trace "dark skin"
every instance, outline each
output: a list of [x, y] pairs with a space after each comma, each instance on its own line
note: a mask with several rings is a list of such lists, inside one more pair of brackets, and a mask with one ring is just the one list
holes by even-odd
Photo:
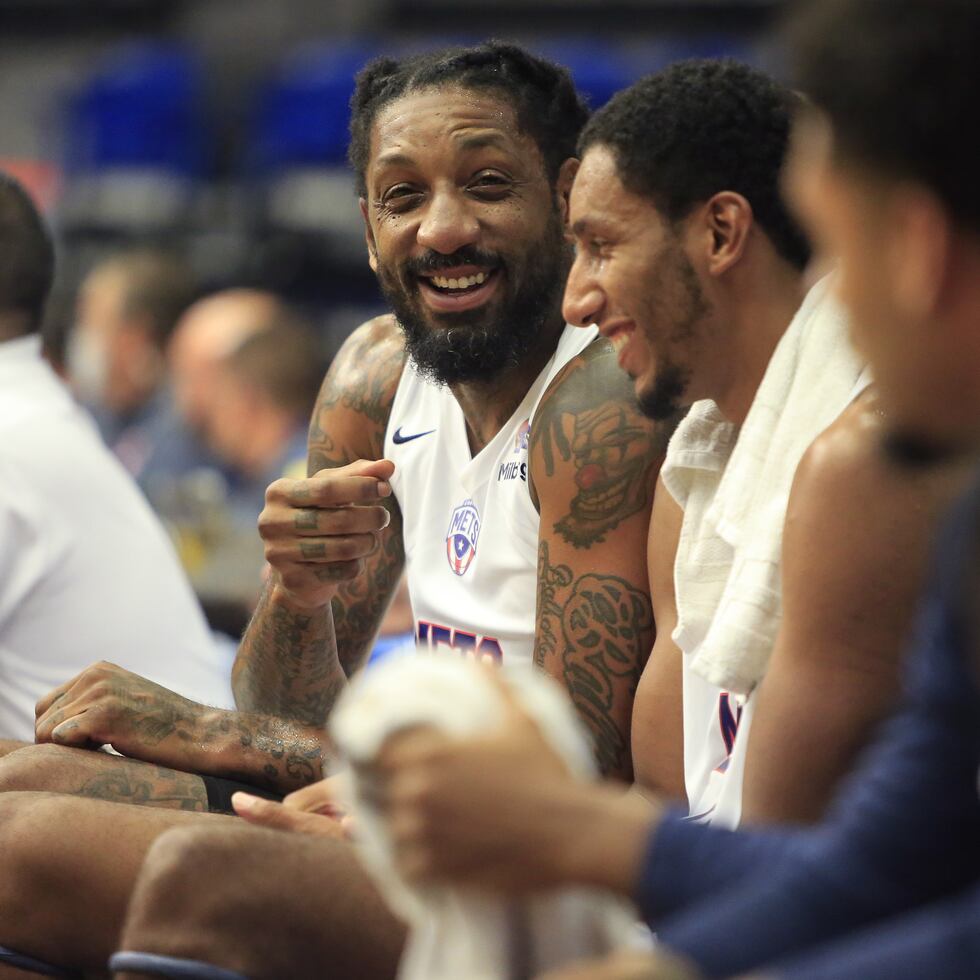
[[[309, 431], [309, 479], [276, 481], [269, 489], [259, 527], [273, 573], [235, 661], [234, 686], [239, 712], [222, 712], [195, 704], [111, 665], [95, 665], [38, 704], [37, 741], [84, 747], [108, 743], [132, 759], [186, 772], [227, 776], [287, 793], [315, 781], [322, 768], [322, 726], [348, 675], [363, 662], [404, 566], [400, 515], [387, 483], [393, 465], [380, 458], [387, 419], [404, 360], [402, 336], [390, 318], [378, 318], [351, 335], [326, 378]], [[644, 548], [652, 493], [669, 429], [641, 418], [608, 346], [602, 344], [567, 366], [544, 400], [531, 435], [530, 472], [542, 517], [539, 565], [548, 578], [548, 596], [539, 594], [537, 661], [566, 685], [594, 735], [599, 763], [607, 773], [630, 778], [629, 723], [635, 685], [654, 637]], [[372, 266], [391, 266], [421, 248], [448, 255], [468, 244], [505, 253], [513, 239], [539, 241], [554, 207], [564, 214], [575, 165], [570, 160], [552, 186], [535, 143], [517, 129], [512, 108], [497, 98], [467, 94], [456, 113], [429, 113], [430, 103], [444, 105], [446, 92], [439, 90], [402, 98], [379, 115], [364, 205]], [[542, 340], [525, 360], [488, 381], [452, 385], [466, 419], [471, 448], [476, 453], [497, 433], [550, 357], [563, 322], [556, 298], [555, 310], [541, 328]], [[39, 787], [78, 792], [69, 775]], [[558, 623], [554, 605], [571, 611]]]
[[[110, 671], [129, 694], [115, 690], [103, 672], [57, 693], [58, 703], [41, 706], [46, 737], [57, 739], [61, 724], [79, 745], [108, 740], [154, 764], [205, 767], [196, 770], [259, 779], [287, 790], [312, 778], [297, 759], [316, 769], [321, 749], [317, 720], [366, 653], [404, 563], [400, 518], [387, 487], [393, 464], [378, 457], [402, 361], [402, 335], [390, 317], [378, 318], [357, 330], [338, 355], [323, 388], [310, 432], [310, 479], [278, 482], [270, 488], [260, 526], [273, 570], [263, 603], [242, 643], [234, 683], [242, 713], [214, 712]], [[616, 383], [615, 358], [598, 342], [556, 379], [531, 434], [531, 473], [541, 517], [539, 548], [569, 581], [551, 596], [561, 608], [573, 602], [622, 610], [590, 577], [601, 568], [627, 596], [647, 594], [645, 550], [650, 497], [665, 438], [663, 427], [647, 422], [636, 412], [630, 392]], [[434, 251], [459, 248], [459, 231], [509, 256], [513, 240], [538, 241], [555, 208], [564, 213], [565, 190], [548, 181], [535, 144], [519, 132], [508, 104], [475, 97], [459, 102], [467, 112], [480, 110], [480, 126], [501, 127], [500, 138], [482, 147], [459, 147], [453, 113], [433, 114], [412, 95], [399, 100], [403, 125], [390, 130], [410, 144], [412, 173], [388, 174], [417, 188], [417, 203], [386, 223], [368, 200], [370, 246], [375, 263], [396, 262], [421, 244]], [[599, 758], [625, 775], [632, 688], [652, 639], [652, 624], [629, 636], [615, 614], [596, 621], [594, 634], [580, 629], [577, 620], [557, 624], [546, 610], [538, 616], [538, 636], [547, 626], [561, 638], [544, 663], [561, 681], [573, 676], [582, 693], [576, 699], [596, 733]], [[32, 952], [56, 946], [65, 960], [96, 961], [110, 952], [121, 922], [116, 916], [134, 886], [128, 870], [112, 884], [113, 902], [74, 911], [72, 934], [64, 935], [64, 900], [53, 886], [37, 899], [39, 928], [0, 937]], [[478, 451], [513, 411], [552, 353], [543, 348], [528, 362], [503, 372], [490, 384], [453, 386], [463, 408], [472, 450]], [[98, 800], [59, 799], [59, 809], [75, 827], [51, 882], [68, 875], [88, 849], [89, 824], [105, 826]], [[614, 506], [600, 507], [593, 524], [582, 494], [601, 483], [599, 469], [609, 478], [625, 471], [630, 489]], [[615, 391], [630, 398], [622, 416], [596, 410], [600, 392], [610, 402]], [[301, 893], [289, 892], [297, 907], [276, 909], [299, 919], [317, 918]], [[316, 877], [324, 895], [345, 894], [346, 878]], [[154, 811], [154, 821], [206, 821], [214, 816]], [[540, 329], [553, 340], [564, 327], [557, 307]], [[547, 424], [554, 446], [548, 459], [538, 439], [539, 425]], [[490, 200], [479, 175], [500, 171]], [[533, 177], [507, 183], [511, 161]], [[369, 196], [378, 196], [383, 175], [368, 173]], [[168, 723], [142, 727], [137, 720], [158, 714]], [[231, 873], [222, 884], [235, 896], [239, 885]], [[16, 850], [7, 849], [3, 863], [16, 869]], [[100, 927], [76, 934], [91, 915]], [[6, 876], [12, 890], [23, 887], [17, 873]], [[269, 722], [268, 738], [256, 739], [261, 721]], [[239, 860], [247, 864], [251, 850], [243, 845]], [[448, 130], [424, 131], [449, 120]], [[65, 713], [55, 725], [49, 712]], [[575, 541], [568, 529], [575, 513]]]

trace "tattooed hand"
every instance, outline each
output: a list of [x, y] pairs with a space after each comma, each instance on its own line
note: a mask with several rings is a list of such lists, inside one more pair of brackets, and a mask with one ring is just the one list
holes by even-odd
[[305, 479], [281, 479], [267, 489], [266, 505], [259, 518], [259, 532], [265, 544], [265, 557], [272, 567], [277, 585], [295, 605], [310, 609], [320, 608], [328, 604], [343, 583], [357, 578], [363, 572], [363, 560], [378, 550], [380, 533], [390, 522], [390, 512], [379, 502], [392, 493], [388, 481], [395, 466], [388, 460], [368, 461], [360, 460], [344, 466], [319, 472]]
[[[49, 742], [78, 747], [96, 747], [109, 744], [122, 754], [137, 758], [145, 758], [164, 741], [175, 735], [177, 742], [195, 740], [199, 721], [208, 709], [158, 685], [111, 663], [101, 662], [90, 667], [40, 700], [36, 707], [35, 739], [38, 743]], [[180, 766], [177, 759], [169, 760], [154, 753], [151, 760]]]

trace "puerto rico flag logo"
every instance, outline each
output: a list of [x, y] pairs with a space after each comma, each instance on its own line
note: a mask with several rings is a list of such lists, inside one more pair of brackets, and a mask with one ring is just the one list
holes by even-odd
[[466, 499], [461, 505], [455, 508], [452, 514], [446, 539], [447, 547], [447, 556], [451, 570], [458, 576], [464, 576], [475, 557], [481, 522], [477, 508], [471, 499]]

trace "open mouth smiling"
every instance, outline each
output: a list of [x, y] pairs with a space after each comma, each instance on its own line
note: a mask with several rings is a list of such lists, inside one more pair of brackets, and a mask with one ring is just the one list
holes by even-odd
[[442, 312], [460, 311], [474, 308], [483, 304], [496, 292], [501, 276], [499, 269], [467, 265], [419, 274], [420, 292], [424, 301], [430, 308]]

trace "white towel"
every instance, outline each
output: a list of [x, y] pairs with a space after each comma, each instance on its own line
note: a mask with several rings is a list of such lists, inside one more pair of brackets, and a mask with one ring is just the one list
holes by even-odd
[[[707, 503], [701, 528], [691, 529], [698, 541], [686, 543], [688, 555], [728, 554], [732, 565], [720, 590], [720, 598], [693, 659], [691, 668], [714, 685], [738, 694], [748, 694], [764, 676], [781, 620], [781, 563], [782, 535], [792, 481], [802, 456], [814, 440], [839, 415], [870, 380], [849, 340], [846, 318], [833, 297], [828, 276], [813, 286], [776, 348], [722, 474], [707, 478], [714, 488], [713, 498]], [[691, 422], [695, 427], [719, 421], [710, 417], [711, 402]], [[716, 439], [735, 435], [733, 426], [718, 426]], [[685, 618], [679, 589], [678, 594], [679, 624]], [[720, 569], [706, 570], [707, 577], [717, 579]]]
[[[395, 912], [408, 922], [411, 934], [398, 971], [402, 980], [516, 980], [579, 958], [600, 955], [635, 942], [635, 919], [624, 904], [606, 894], [582, 889], [568, 889], [515, 902], [492, 894], [440, 886], [418, 887], [405, 881], [395, 870], [385, 820], [363, 797], [355, 768], [347, 784], [350, 810], [356, 815], [358, 849], [366, 866]], [[503, 705], [498, 691], [476, 665], [451, 654], [396, 659], [361, 674], [352, 682], [332, 714], [329, 731], [342, 756], [349, 762], [370, 762], [391, 734], [419, 724], [433, 725], [454, 736], [465, 737], [490, 729], [503, 721]], [[556, 683], [534, 671], [503, 669], [502, 676], [576, 777], [595, 778], [590, 744], [567, 698]]]

